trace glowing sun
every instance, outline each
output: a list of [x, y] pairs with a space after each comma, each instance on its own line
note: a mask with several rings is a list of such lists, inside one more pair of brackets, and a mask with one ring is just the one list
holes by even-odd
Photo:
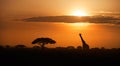
[[85, 11], [81, 11], [77, 10], [79, 11], [74, 11], [69, 15], [78, 16], [88, 16], [88, 15]]

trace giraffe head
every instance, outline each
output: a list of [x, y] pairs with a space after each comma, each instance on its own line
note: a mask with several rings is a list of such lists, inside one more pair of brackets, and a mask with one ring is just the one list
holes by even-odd
[[80, 36], [83, 34], [79, 33]]

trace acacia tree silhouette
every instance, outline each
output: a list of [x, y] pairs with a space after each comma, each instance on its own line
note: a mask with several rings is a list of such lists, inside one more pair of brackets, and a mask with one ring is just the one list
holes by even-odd
[[42, 49], [44, 49], [46, 44], [55, 44], [56, 42], [56, 41], [50, 38], [39, 38], [35, 39], [32, 43], [33, 44], [39, 44], [40, 45]]

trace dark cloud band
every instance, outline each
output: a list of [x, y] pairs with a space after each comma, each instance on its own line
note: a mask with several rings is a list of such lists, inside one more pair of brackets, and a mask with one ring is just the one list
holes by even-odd
[[23, 19], [23, 21], [28, 22], [62, 22], [71, 23], [80, 22], [84, 22], [97, 23], [109, 23], [116, 24], [120, 24], [120, 18], [118, 18], [111, 16], [83, 16], [85, 17], [81, 16], [83, 17], [73, 16], [42, 16], [40, 17], [34, 17]]

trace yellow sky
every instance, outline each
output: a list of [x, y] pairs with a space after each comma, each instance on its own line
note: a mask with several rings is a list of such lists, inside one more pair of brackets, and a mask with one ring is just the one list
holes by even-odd
[[65, 15], [75, 10], [80, 10], [92, 13], [97, 12], [102, 12], [100, 11], [109, 12], [120, 12], [120, 8], [119, 6], [120, 0], [0, 0], [1, 3], [0, 4], [1, 12], [5, 15], [17, 15], [21, 16], [26, 15], [35, 15], [39, 16], [44, 15]]

